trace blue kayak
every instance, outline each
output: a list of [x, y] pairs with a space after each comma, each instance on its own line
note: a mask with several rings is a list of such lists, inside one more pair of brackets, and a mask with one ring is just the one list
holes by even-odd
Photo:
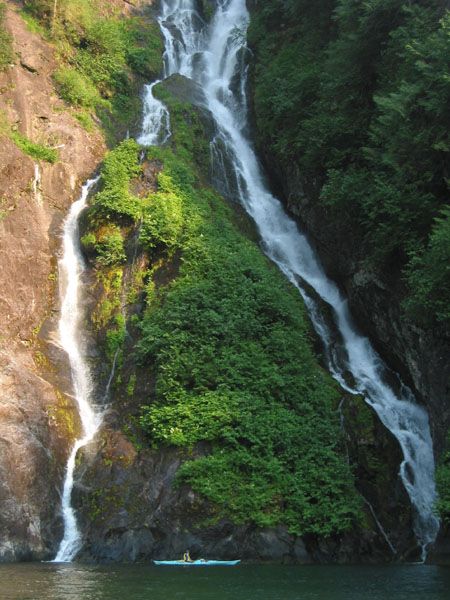
[[208, 560], [201, 559], [197, 560], [190, 561], [178, 560], [170, 561], [158, 560], [153, 560], [154, 565], [173, 566], [188, 566], [186, 567], [195, 566], [234, 566], [240, 563], [240, 560], [233, 560], [229, 561], [223, 560]]

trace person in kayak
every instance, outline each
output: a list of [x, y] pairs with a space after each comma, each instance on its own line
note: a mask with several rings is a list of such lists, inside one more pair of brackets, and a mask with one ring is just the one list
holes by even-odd
[[189, 550], [188, 550], [184, 553], [183, 557], [183, 561], [186, 562], [193, 562], [190, 556]]

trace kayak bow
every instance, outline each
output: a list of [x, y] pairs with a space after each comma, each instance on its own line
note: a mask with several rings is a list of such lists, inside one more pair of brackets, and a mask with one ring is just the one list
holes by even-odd
[[229, 561], [223, 560], [208, 560], [201, 559], [197, 560], [190, 561], [176, 560], [171, 561], [165, 560], [153, 560], [154, 565], [173, 566], [234, 566], [240, 563], [240, 560], [233, 560]]

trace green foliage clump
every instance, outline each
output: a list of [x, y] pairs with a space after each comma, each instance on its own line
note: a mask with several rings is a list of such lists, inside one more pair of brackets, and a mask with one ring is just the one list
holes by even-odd
[[116, 355], [122, 348], [125, 340], [126, 332], [126, 325], [124, 316], [119, 312], [115, 317], [112, 325], [111, 323], [106, 334], [106, 353], [109, 359], [113, 361]]
[[138, 198], [131, 194], [129, 190], [130, 180], [140, 172], [139, 157], [138, 158], [139, 146], [132, 138], [124, 141], [108, 154], [105, 158], [101, 175], [101, 190], [95, 195], [91, 215], [91, 221], [111, 220], [116, 217], [131, 221], [139, 218], [141, 214], [141, 204]]
[[159, 75], [162, 69], [162, 64], [161, 59], [163, 51], [163, 46], [158, 23], [147, 23], [144, 25], [139, 19], [129, 20], [127, 32], [127, 47], [126, 51], [127, 63], [132, 70], [148, 80], [153, 80]]
[[97, 256], [97, 261], [100, 266], [110, 266], [119, 264], [125, 261], [126, 257], [123, 238], [120, 230], [117, 226], [108, 228], [108, 231], [102, 234], [100, 238], [95, 245], [95, 249]]
[[[204, 176], [208, 174], [209, 168], [210, 153], [209, 140], [210, 136], [201, 117], [201, 113], [198, 109], [188, 102], [183, 101], [173, 95], [167, 87], [167, 83], [164, 82], [154, 87], [154, 94], [158, 98], [167, 106], [170, 112], [171, 126], [172, 134], [169, 142], [178, 157], [187, 165], [192, 164], [192, 172], [199, 172]], [[192, 173], [190, 179], [192, 182]]]
[[440, 217], [436, 219], [430, 235], [428, 245], [422, 252], [412, 254], [407, 271], [407, 279], [411, 293], [405, 304], [408, 311], [414, 315], [417, 315], [420, 321], [425, 322], [434, 318], [440, 323], [450, 323], [450, 206], [443, 209]]
[[0, 72], [5, 70], [13, 61], [13, 57], [12, 40], [11, 35], [6, 31], [4, 22], [5, 20], [5, 15], [6, 7], [4, 2], [0, 2]]
[[52, 164], [54, 164], [58, 159], [58, 152], [54, 149], [31, 141], [25, 136], [15, 131], [11, 131], [9, 135], [19, 149], [23, 151], [26, 154], [38, 160], [43, 160]]
[[448, 164], [450, 148], [450, 81], [448, 76], [450, 48], [450, 13], [439, 0], [421, 1], [389, 0], [385, 2], [356, 0], [320, 0], [312, 5], [304, 0], [261, 0], [252, 16], [250, 40], [256, 55], [255, 82], [255, 105], [259, 145], [273, 149], [278, 163], [296, 164], [303, 188], [309, 197], [319, 204], [348, 239], [361, 248], [360, 259], [381, 272], [388, 269], [408, 284], [404, 306], [412, 318], [422, 325], [450, 323], [450, 315], [443, 307], [450, 302], [447, 284], [440, 286], [437, 275], [424, 273], [438, 251], [444, 225], [436, 220], [448, 204]]
[[439, 511], [440, 515], [447, 524], [450, 524], [450, 431], [447, 436], [447, 448], [442, 457], [436, 471], [436, 479], [438, 494], [437, 510]]
[[286, 523], [292, 532], [314, 532], [324, 535], [348, 529], [360, 513], [350, 471], [341, 454], [339, 424], [335, 408], [338, 390], [318, 365], [310, 347], [307, 321], [300, 297], [262, 255], [257, 247], [239, 234], [232, 225], [231, 213], [210, 189], [185, 183], [182, 162], [168, 150], [151, 150], [150, 155], [164, 161], [164, 188], [179, 196], [184, 222], [178, 246], [183, 256], [178, 277], [165, 287], [148, 293], [147, 310], [142, 321], [139, 348], [142, 366], [151, 370], [156, 386], [154, 401], [143, 408], [140, 423], [153, 445], [172, 445], [191, 448], [200, 442], [210, 442], [212, 450], [207, 456], [185, 463], [179, 472], [179, 481], [188, 483], [215, 505], [215, 518], [226, 516], [239, 523], [252, 522], [262, 526]]
[[184, 222], [183, 213], [183, 200], [176, 188], [174, 188], [172, 180], [163, 173], [158, 176], [158, 182], [159, 188], [157, 193], [151, 195], [146, 206], [140, 233], [140, 240], [146, 249], [150, 251], [154, 249], [166, 249], [170, 252], [177, 248], [181, 237]]
[[209, 21], [211, 20], [214, 14], [214, 11], [216, 7], [214, 1], [212, 0], [199, 0], [199, 4], [201, 13], [206, 20]]
[[102, 104], [102, 100], [98, 91], [93, 83], [81, 73], [74, 68], [66, 67], [61, 67], [55, 72], [54, 77], [56, 83], [61, 97], [70, 104], [76, 107], [81, 107], [93, 109]]
[[44, 20], [49, 21], [53, 13], [54, 5], [54, 0], [25, 0], [25, 6], [27, 11], [35, 17], [40, 18]]

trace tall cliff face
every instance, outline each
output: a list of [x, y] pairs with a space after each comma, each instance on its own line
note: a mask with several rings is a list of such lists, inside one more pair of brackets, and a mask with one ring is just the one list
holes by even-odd
[[[209, 115], [190, 104], [201, 92], [176, 76], [159, 88], [160, 97], [171, 106], [174, 131], [169, 148], [151, 150], [140, 167], [138, 147], [129, 140], [105, 161], [102, 188], [83, 220], [82, 244], [90, 265], [85, 300], [92, 336], [90, 358], [97, 376], [99, 400], [111, 375], [110, 406], [98, 438], [80, 457], [74, 496], [86, 542], [83, 555], [88, 560], [127, 560], [177, 554], [189, 546], [196, 552], [226, 557], [310, 561], [380, 561], [415, 553], [411, 508], [397, 477], [400, 449], [361, 398], [344, 397], [320, 367], [315, 344], [299, 296], [260, 254], [252, 225], [237, 207], [231, 209], [208, 185], [209, 138], [215, 127]], [[15, 38], [16, 65], [2, 74], [6, 116], [4, 168], [0, 178], [5, 188], [1, 224], [7, 244], [2, 247], [2, 297], [6, 316], [2, 345], [0, 468], [3, 474], [0, 560], [50, 557], [62, 535], [57, 511], [66, 456], [79, 425], [72, 405], [67, 364], [54, 342], [57, 317], [56, 263], [62, 219], [82, 180], [91, 173], [105, 151], [101, 134], [80, 128], [105, 117], [123, 132], [128, 125], [119, 108], [135, 123], [137, 113], [128, 87], [120, 94], [134, 64], [139, 76], [154, 72], [160, 61], [157, 39], [151, 57], [141, 50], [145, 35], [138, 29], [136, 51], [115, 56], [119, 67], [93, 91], [97, 64], [83, 53], [86, 44], [97, 46], [93, 27], [68, 53], [83, 69], [74, 74], [70, 61], [57, 89], [76, 105], [69, 110], [58, 98], [50, 76], [56, 68], [51, 47], [26, 29], [16, 13], [8, 11], [8, 26]], [[57, 163], [36, 163], [17, 148], [27, 140], [58, 153]], [[128, 14], [136, 3], [113, 1], [102, 5], [105, 14]], [[73, 82], [82, 83], [91, 95], [74, 96]], [[105, 37], [100, 55], [114, 51]], [[205, 0], [202, 11], [208, 17], [212, 3]], [[378, 515], [388, 531], [388, 540], [377, 522]]]
[[[55, 67], [52, 49], [38, 36], [29, 31], [12, 3], [8, 3], [5, 24], [13, 39], [13, 65], [0, 75], [0, 107], [2, 123], [0, 151], [0, 236], [0, 305], [1, 309], [0, 376], [0, 560], [40, 559], [49, 557], [61, 533], [60, 517], [57, 510], [67, 452], [78, 429], [78, 417], [72, 403], [70, 381], [65, 360], [58, 348], [56, 334], [58, 303], [57, 260], [61, 224], [70, 203], [77, 195], [81, 181], [93, 171], [105, 149], [100, 135], [88, 135], [58, 99], [51, 77]], [[19, 149], [10, 136], [11, 130], [41, 145], [56, 147], [59, 157], [55, 165], [32, 158]]]
[[[429, 3], [393, 1], [382, 5], [330, 0], [312, 4], [299, 0], [287, 2], [248, 2], [252, 12], [250, 38], [254, 57], [252, 83], [254, 123], [261, 154], [278, 192], [313, 242], [329, 275], [339, 283], [349, 300], [353, 315], [393, 370], [398, 372], [428, 409], [437, 459], [443, 454], [450, 421], [450, 338], [449, 321], [450, 283], [448, 272], [450, 229], [448, 202], [448, 128], [450, 123], [448, 73], [448, 3], [437, 0]], [[442, 505], [448, 500], [447, 486], [441, 487]]]
[[0, 473], [0, 538], [0, 561], [49, 558], [54, 555], [62, 534], [62, 521], [59, 506], [66, 460], [74, 439], [80, 434], [80, 423], [73, 400], [71, 378], [66, 357], [59, 347], [57, 334], [59, 303], [57, 262], [59, 255], [62, 224], [71, 202], [78, 196], [82, 182], [96, 170], [106, 150], [105, 140], [112, 144], [140, 121], [141, 108], [139, 93], [143, 80], [154, 77], [161, 67], [161, 42], [159, 32], [151, 17], [152, 1], [122, 0], [88, 2], [12, 1], [0, 4], [0, 191], [0, 305], [2, 309], [0, 348]]

